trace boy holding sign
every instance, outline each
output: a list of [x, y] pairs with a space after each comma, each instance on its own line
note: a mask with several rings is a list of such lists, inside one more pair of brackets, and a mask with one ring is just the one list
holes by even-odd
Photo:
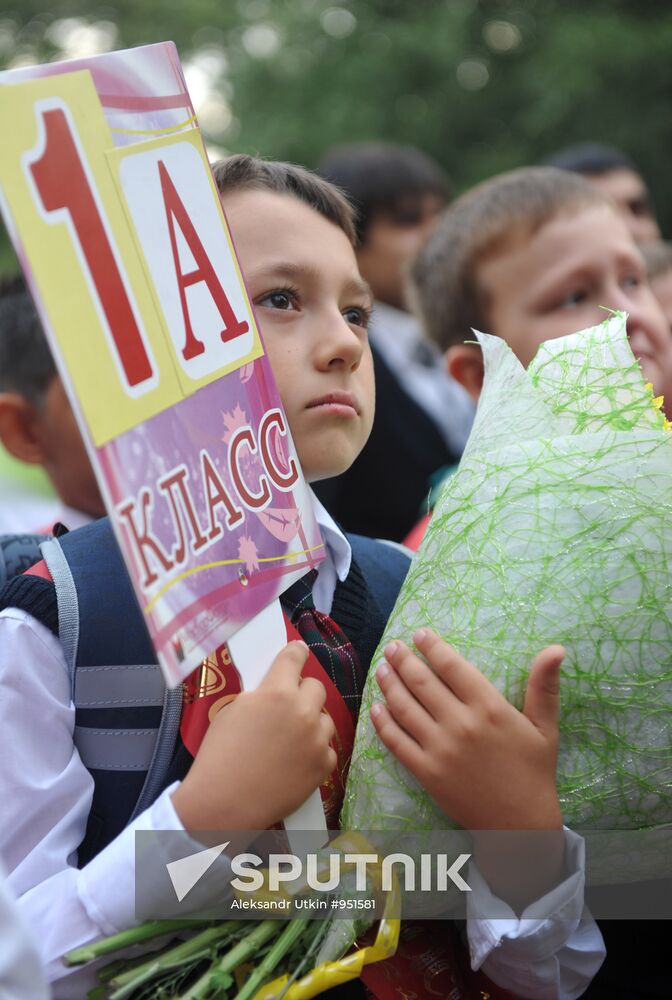
[[[11, 606], [0, 614], [0, 677], [4, 692], [0, 713], [1, 796], [6, 809], [0, 849], [12, 872], [12, 884], [40, 937], [49, 975], [54, 981], [65, 974], [58, 957], [70, 948], [133, 923], [133, 836], [135, 829], [248, 829], [268, 827], [293, 811], [334, 770], [333, 723], [321, 710], [332, 681], [326, 668], [324, 683], [300, 677], [309, 652], [303, 644], [289, 643], [258, 688], [235, 698], [214, 717], [192, 761], [178, 750], [172, 783], [115, 838], [79, 870], [72, 866], [85, 833], [94, 781], [73, 748], [74, 709], [49, 584], [40, 580], [23, 607]], [[306, 479], [313, 482], [347, 469], [365, 443], [373, 418], [374, 388], [366, 328], [371, 299], [355, 265], [350, 209], [336, 190], [299, 168], [236, 156], [216, 167], [216, 177]], [[484, 727], [481, 739], [465, 738], [459, 750], [472, 773], [482, 772], [488, 789], [469, 795], [468, 815], [461, 812], [461, 767], [429, 780], [432, 753], [424, 748], [415, 755], [420, 780], [452, 815], [475, 826], [561, 829], [561, 820], [554, 785], [559, 650], [551, 648], [539, 656], [531, 673], [526, 714], [510, 711], [496, 733]], [[581, 841], [569, 833], [559, 852], [553, 914], [562, 907], [563, 920], [511, 921], [470, 920], [469, 931], [474, 960], [501, 984], [521, 996], [578, 997], [602, 959], [601, 943], [589, 918], [582, 919]], [[327, 616], [337, 620], [340, 654], [328, 660], [333, 679], [355, 714], [371, 647], [361, 609], [405, 572], [405, 557], [385, 543], [375, 545], [380, 576], [366, 579], [352, 558], [352, 547], [323, 509], [317, 514], [328, 553], [313, 584], [312, 597], [325, 632], [337, 632]], [[475, 689], [466, 729], [473, 730], [485, 701], [501, 696], [432, 634], [417, 638], [419, 647], [440, 676], [437, 706], [454, 702], [449, 676], [456, 670]], [[389, 740], [393, 721], [401, 731], [411, 689], [424, 665], [409, 650], [388, 650], [393, 677], [383, 682], [389, 710], [383, 725]], [[502, 800], [492, 794], [494, 786], [523, 788], [525, 794], [502, 811]], [[50, 724], [36, 733], [26, 714]], [[72, 534], [85, 540], [94, 538], [95, 526]], [[111, 780], [107, 797], [124, 794]], [[63, 982], [60, 996], [73, 996], [72, 988]], [[128, 632], [134, 624], [125, 618], [117, 627]], [[327, 645], [323, 635], [314, 648]], [[16, 663], [31, 665], [17, 672]]]

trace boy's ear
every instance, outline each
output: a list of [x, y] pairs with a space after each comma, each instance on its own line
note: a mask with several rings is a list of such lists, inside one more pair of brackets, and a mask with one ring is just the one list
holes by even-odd
[[460, 383], [474, 400], [478, 400], [482, 388], [484, 375], [483, 355], [479, 346], [470, 344], [458, 344], [450, 347], [444, 354], [444, 359], [446, 370], [456, 381]]
[[24, 397], [17, 393], [7, 392], [0, 394], [0, 441], [11, 455], [21, 461], [31, 464], [43, 464], [45, 456], [39, 431], [40, 415], [36, 407]]

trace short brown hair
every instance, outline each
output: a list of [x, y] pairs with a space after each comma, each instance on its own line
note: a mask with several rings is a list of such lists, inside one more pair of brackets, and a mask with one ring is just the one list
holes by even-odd
[[56, 367], [40, 319], [24, 278], [21, 274], [0, 276], [0, 393], [7, 392], [17, 393], [39, 408], [43, 404], [45, 395], [52, 381], [56, 376]]
[[420, 215], [419, 209], [424, 198], [433, 195], [443, 204], [447, 203], [452, 193], [447, 176], [439, 164], [417, 148], [376, 141], [365, 141], [335, 147], [329, 150], [318, 163], [317, 172], [347, 193], [357, 210], [356, 220], [358, 244], [365, 245], [368, 230], [374, 220], [382, 215], [391, 216], [395, 221], [402, 217]]
[[488, 332], [487, 297], [478, 282], [478, 266], [485, 259], [516, 243], [528, 239], [560, 212], [577, 210], [590, 205], [610, 202], [602, 192], [579, 175], [552, 167], [533, 167], [513, 170], [482, 183], [463, 195], [447, 209], [416, 259], [411, 270], [411, 300], [422, 321], [426, 334], [442, 350], [470, 338], [471, 327]]
[[672, 269], [672, 242], [659, 240], [639, 244], [639, 248], [644, 258], [648, 277], [650, 281], [656, 278]]
[[213, 175], [220, 194], [237, 190], [255, 189], [290, 195], [303, 202], [343, 230], [352, 245], [356, 244], [355, 215], [354, 210], [344, 193], [334, 185], [305, 168], [291, 163], [267, 160], [244, 154], [236, 154], [216, 162], [213, 166]]

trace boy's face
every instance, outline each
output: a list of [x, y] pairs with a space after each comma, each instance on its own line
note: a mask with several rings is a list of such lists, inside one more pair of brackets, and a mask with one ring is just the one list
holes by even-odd
[[639, 174], [629, 168], [620, 168], [600, 174], [586, 175], [586, 179], [595, 185], [614, 202], [636, 242], [652, 241], [661, 238], [660, 230], [654, 214], [651, 199], [643, 180]]
[[651, 279], [651, 286], [654, 294], [672, 331], [672, 267]]
[[66, 505], [95, 517], [104, 516], [105, 509], [93, 471], [74, 415], [60, 378], [56, 375], [51, 382], [45, 394], [43, 406], [36, 414], [34, 430], [43, 453], [42, 463], [60, 498]]
[[421, 197], [414, 196], [398, 205], [396, 212], [379, 212], [369, 221], [362, 245], [357, 250], [357, 258], [361, 272], [368, 282], [376, 299], [399, 309], [405, 308], [404, 292], [407, 270], [427, 237], [436, 224], [446, 202], [437, 195], [429, 194]]
[[487, 330], [504, 339], [525, 366], [530, 363], [541, 343], [597, 324], [607, 318], [606, 308], [628, 312], [627, 329], [631, 347], [641, 366], [646, 379], [672, 403], [672, 333], [646, 279], [643, 259], [624, 222], [610, 205], [594, 205], [558, 215], [540, 228], [532, 237], [482, 262], [478, 267], [478, 282], [486, 297]]
[[363, 447], [371, 431], [374, 409], [374, 380], [372, 359], [367, 337], [367, 323], [372, 300], [370, 292], [359, 273], [353, 250], [344, 231], [296, 198], [263, 190], [242, 190], [223, 194], [222, 200], [245, 278], [306, 480], [310, 482], [335, 476], [348, 469]]

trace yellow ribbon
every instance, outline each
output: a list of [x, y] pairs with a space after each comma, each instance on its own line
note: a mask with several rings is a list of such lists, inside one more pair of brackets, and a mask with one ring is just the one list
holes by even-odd
[[[281, 997], [285, 1000], [309, 1000], [331, 988], [358, 978], [365, 966], [391, 957], [397, 951], [400, 929], [401, 896], [398, 882], [395, 877], [391, 892], [386, 894], [384, 910], [373, 944], [360, 948], [336, 961], [324, 962], [296, 982], [289, 984], [290, 975], [286, 974], [261, 987], [252, 1000], [277, 1000]], [[361, 853], [371, 853], [371, 847], [361, 835], [350, 832], [336, 839], [331, 846], [352, 852], [353, 848]], [[380, 889], [382, 864], [378, 863], [372, 870], [375, 889]]]

